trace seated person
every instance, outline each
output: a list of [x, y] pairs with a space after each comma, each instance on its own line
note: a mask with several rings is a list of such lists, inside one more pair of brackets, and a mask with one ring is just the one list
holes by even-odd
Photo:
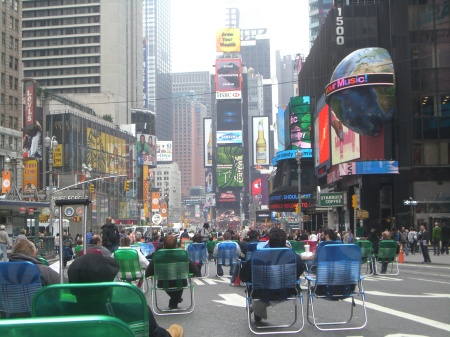
[[[217, 244], [214, 248], [213, 256], [216, 258], [217, 270], [217, 275], [219, 276], [223, 276], [223, 273], [222, 264], [217, 263], [217, 259], [220, 245], [226, 243], [232, 243], [236, 245], [236, 257], [239, 257], [241, 251], [240, 248], [239, 244], [236, 242], [231, 241], [231, 233], [227, 231], [223, 234], [223, 240]], [[234, 264], [230, 267], [230, 275], [233, 275], [233, 271], [236, 265], [236, 263], [232, 263]]]
[[[131, 242], [129, 237], [127, 236], [125, 236], [120, 239], [120, 246], [117, 248], [121, 250], [129, 249], [133, 249], [137, 251], [139, 260], [139, 265], [140, 263], [141, 268], [145, 269], [148, 265], [149, 263], [145, 256], [142, 253], [139, 248], [140, 247], [131, 247]], [[115, 257], [113, 253], [111, 257]]]
[[40, 272], [42, 285], [43, 286], [60, 283], [60, 275], [55, 271], [48, 266], [44, 265], [40, 260], [36, 258], [38, 251], [35, 246], [35, 244], [27, 239], [23, 239], [16, 241], [12, 249], [12, 253], [9, 257], [9, 262], [26, 261], [30, 262], [36, 265]]
[[[286, 233], [281, 228], [275, 227], [271, 229], [269, 235], [269, 239], [268, 241], [271, 248], [286, 248]], [[267, 319], [267, 307], [272, 303], [262, 301], [252, 302], [252, 309], [254, 313], [255, 321], [259, 322], [263, 319]], [[241, 269], [240, 276], [241, 281], [246, 282], [251, 282], [251, 260], [248, 260]], [[297, 258], [297, 279], [303, 274], [304, 270], [304, 263], [300, 255], [296, 254]], [[253, 292], [253, 296], [257, 298], [263, 295], [256, 292]], [[294, 294], [301, 289], [292, 289]]]
[[213, 237], [211, 235], [206, 243], [207, 248], [208, 252], [208, 257], [210, 261], [214, 258], [213, 257], [214, 248], [216, 244]]
[[87, 250], [92, 249], [96, 249], [100, 250], [103, 256], [107, 257], [111, 257], [111, 252], [106, 248], [102, 245], [102, 238], [98, 235], [93, 235], [91, 239], [90, 243], [87, 244], [86, 247]]
[[81, 238], [78, 238], [77, 241], [77, 246], [75, 247], [75, 251], [74, 258], [78, 257], [79, 252], [83, 249], [83, 242]]
[[[172, 291], [166, 291], [170, 298], [169, 303], [169, 309], [178, 309], [178, 304], [183, 301], [182, 297], [183, 289]], [[177, 249], [177, 239], [172, 235], [168, 235], [164, 238], [163, 247], [160, 249]], [[193, 274], [198, 277], [201, 277], [201, 274], [199, 270], [192, 261], [189, 260], [189, 272]], [[145, 274], [146, 278], [154, 275], [154, 260], [152, 259], [146, 269]], [[174, 279], [173, 283], [169, 282], [170, 287], [176, 287], [176, 282]], [[162, 282], [163, 281], [159, 281], [157, 287], [163, 287]], [[187, 285], [187, 280], [183, 282], [183, 285]]]
[[[117, 261], [110, 257], [106, 257], [95, 254], [86, 254], [75, 260], [70, 266], [68, 270], [69, 283], [85, 283], [108, 282], [112, 282], [119, 270], [119, 265]], [[134, 308], [128, 308], [127, 305], [122, 303], [120, 306], [111, 306], [111, 303], [105, 303], [108, 297], [108, 293], [94, 293], [91, 291], [85, 292], [84, 289], [76, 289], [77, 303], [81, 305], [79, 314], [101, 314], [114, 316], [114, 312], [119, 313], [121, 317], [126, 317], [126, 311], [132, 312]], [[184, 331], [182, 327], [176, 324], [171, 325], [168, 330], [159, 327], [150, 308], [148, 306], [149, 332], [149, 336], [160, 337], [184, 337]]]
[[306, 262], [308, 269], [312, 272], [314, 272], [315, 268], [317, 265], [317, 259], [318, 253], [322, 247], [328, 244], [340, 244], [343, 242], [337, 239], [337, 237], [336, 232], [329, 228], [325, 228], [322, 232], [321, 235], [321, 239], [318, 245], [317, 245], [315, 254], [310, 257], [306, 258], [302, 258], [307, 260]]

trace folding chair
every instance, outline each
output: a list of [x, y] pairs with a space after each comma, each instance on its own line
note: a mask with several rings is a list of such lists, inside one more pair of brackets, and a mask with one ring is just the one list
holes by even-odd
[[[391, 265], [390, 272], [388, 275], [399, 275], [399, 268], [398, 264], [397, 253], [398, 243], [393, 240], [382, 240], [379, 242], [378, 251], [375, 256], [377, 264], [375, 262], [376, 273], [378, 273], [378, 263], [386, 263]], [[396, 266], [396, 270], [394, 273], [394, 264]]]
[[290, 243], [292, 248], [297, 254], [301, 254], [301, 253], [305, 252], [305, 247], [304, 249], [305, 243], [302, 241], [291, 240], [289, 241]]
[[[41, 317], [69, 316], [88, 315], [107, 315], [116, 317], [127, 324], [134, 334], [133, 336], [145, 337], [149, 337], [148, 305], [145, 296], [138, 288], [131, 284], [118, 282], [102, 282], [104, 283], [56, 284], [50, 285], [41, 289], [33, 298], [32, 307], [32, 317]], [[90, 333], [85, 336], [90, 335], [94, 335]], [[50, 334], [47, 336], [54, 336]]]
[[[154, 264], [154, 275], [151, 276], [152, 282], [151, 290], [152, 296], [152, 310], [157, 315], [186, 314], [193, 312], [195, 306], [194, 289], [194, 284], [192, 280], [192, 274], [189, 273], [189, 263], [188, 254], [185, 250], [179, 249], [161, 249], [154, 253], [152, 261]], [[190, 305], [188, 308], [172, 309], [163, 309], [158, 306], [158, 300], [157, 291], [162, 290], [168, 292], [183, 289], [189, 289], [190, 293]]]
[[147, 257], [152, 254], [154, 251], [154, 245], [151, 243], [141, 243], [139, 246], [139, 248], [143, 255], [150, 261], [152, 259]]
[[369, 272], [370, 265], [373, 263], [373, 249], [372, 242], [368, 240], [357, 240], [356, 243], [361, 249], [362, 256], [361, 265], [367, 264], [366, 265], [366, 270], [365, 274], [369, 276], [374, 274], [374, 268], [372, 268], [372, 272]]
[[143, 287], [142, 291], [146, 292], [148, 291], [148, 287], [145, 276], [145, 271], [140, 267], [138, 252], [134, 249], [119, 249], [114, 252], [114, 258], [119, 264], [119, 271], [117, 275], [118, 280], [126, 282], [130, 282], [137, 281], [139, 288]]
[[[202, 275], [202, 277], [209, 277], [209, 268], [207, 248], [205, 243], [191, 243], [187, 248], [188, 256], [190, 261], [191, 261], [199, 268]], [[204, 270], [203, 273], [202, 273], [202, 269]]]
[[39, 269], [31, 262], [22, 261], [20, 262], [0, 262], [0, 312], [5, 312], [6, 318], [15, 317], [20, 314], [26, 314], [27, 316], [31, 316], [31, 303], [34, 295], [42, 286], [42, 284]]
[[[367, 323], [367, 315], [365, 301], [365, 294], [362, 287], [362, 277], [360, 276], [361, 260], [362, 256], [360, 247], [355, 244], [329, 244], [322, 247], [318, 252], [316, 274], [306, 276], [308, 283], [308, 294], [307, 319], [309, 323], [315, 325], [318, 329], [323, 331], [338, 330], [347, 330], [362, 329]], [[346, 321], [328, 322], [318, 322], [314, 305], [315, 298], [336, 301], [351, 298], [350, 309], [350, 316]], [[364, 319], [364, 323], [360, 326], [353, 326], [347, 325], [352, 319], [355, 305], [354, 296], [360, 295], [363, 303]], [[339, 313], [339, 310], [334, 310], [335, 315]], [[310, 318], [310, 309], [312, 314], [312, 322]], [[335, 326], [330, 328], [324, 328], [324, 326]], [[321, 314], [322, 318], [329, 315]]]
[[249, 242], [247, 245], [246, 250], [245, 261], [249, 261], [250, 260], [253, 253], [253, 252], [257, 250], [258, 244], [260, 242]]
[[217, 272], [217, 267], [218, 265], [225, 266], [232, 268], [233, 265], [237, 263], [237, 251], [236, 244], [233, 242], [218, 242], [217, 256], [215, 256], [216, 268], [216, 276], [219, 277], [218, 273]]
[[[251, 282], [246, 283], [247, 289], [246, 305], [248, 325], [250, 330], [256, 334], [274, 334], [297, 333], [303, 329], [304, 325], [303, 298], [300, 291], [300, 280], [297, 276], [297, 255], [292, 249], [286, 248], [268, 248], [254, 251], [251, 257]], [[294, 306], [292, 322], [281, 325], [255, 325], [251, 318], [251, 307], [254, 302], [267, 302], [274, 301], [278, 302], [285, 301], [292, 301]], [[300, 301], [302, 316], [302, 324], [300, 328], [288, 329], [294, 326], [298, 318], [298, 298]], [[270, 332], [265, 329], [272, 329]]]
[[26, 318], [4, 319], [0, 320], [0, 335], [3, 337], [22, 337], [26, 336], [41, 337], [66, 337], [71, 335], [84, 336], [109, 337], [111, 336], [118, 337], [134, 337], [133, 331], [122, 321], [114, 317], [92, 315], [94, 316], [51, 317], [39, 318]]

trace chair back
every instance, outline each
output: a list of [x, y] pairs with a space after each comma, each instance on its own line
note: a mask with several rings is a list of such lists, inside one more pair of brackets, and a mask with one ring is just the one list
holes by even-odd
[[151, 243], [142, 243], [138, 246], [144, 256], [146, 257], [154, 252], [154, 245]]
[[288, 241], [290, 242], [292, 248], [297, 254], [301, 254], [301, 253], [305, 252], [305, 247], [304, 249], [305, 243], [306, 242], [301, 241], [293, 240]]
[[195, 265], [206, 264], [208, 261], [208, 255], [206, 245], [205, 243], [190, 243], [187, 249], [189, 260], [191, 260]]
[[357, 240], [356, 243], [361, 249], [362, 257], [362, 261], [367, 261], [368, 258], [372, 256], [372, 242], [368, 240]]
[[237, 252], [236, 243], [232, 242], [219, 242], [218, 247], [217, 263], [222, 265], [225, 266], [230, 266], [235, 263], [236, 263], [237, 259]]
[[3, 337], [22, 337], [26, 336], [41, 337], [66, 337], [70, 335], [85, 336], [107, 337], [111, 336], [118, 337], [134, 337], [133, 331], [122, 321], [114, 317], [104, 316], [96, 316], [53, 317], [37, 318], [26, 318], [4, 319], [0, 319], [0, 335]]
[[310, 252], [311, 252], [315, 253], [316, 251], [317, 245], [317, 241], [309, 240], [306, 240], [302, 241], [305, 245], [309, 245], [310, 247]]
[[31, 305], [32, 299], [35, 294], [42, 286], [42, 284], [39, 269], [31, 262], [22, 261], [20, 262], [0, 262], [0, 312], [5, 312], [7, 318], [20, 313], [24, 313], [31, 314]]
[[154, 253], [152, 260], [154, 264], [154, 279], [162, 282], [163, 289], [174, 288], [174, 283], [176, 288], [180, 289], [184, 287], [183, 281], [189, 278], [189, 264], [188, 253], [182, 249], [160, 249]]
[[[87, 254], [91, 254], [92, 252], [92, 254], [103, 255], [100, 249], [94, 248], [88, 248], [86, 251]], [[78, 253], [78, 257], [82, 257], [80, 256], [84, 255], [84, 251], [82, 248]]]
[[140, 266], [138, 252], [134, 249], [119, 249], [114, 252], [114, 258], [119, 264], [120, 268], [118, 274], [118, 278], [129, 282], [134, 281], [143, 277], [143, 273]]
[[378, 261], [390, 262], [394, 261], [397, 254], [397, 248], [398, 244], [396, 241], [392, 240], [382, 240], [379, 242], [378, 251]]
[[329, 244], [322, 247], [319, 251], [317, 255], [316, 285], [356, 285], [360, 280], [360, 269], [362, 256], [361, 249], [357, 244]]
[[249, 261], [251, 259], [253, 252], [257, 250], [258, 244], [260, 242], [249, 242], [246, 247], [246, 250], [245, 261]]
[[[134, 333], [135, 336], [148, 336], [149, 332], [148, 311], [147, 301], [141, 290], [132, 284], [119, 282], [106, 282], [102, 283], [62, 284], [54, 284], [43, 288], [37, 292], [33, 299], [32, 306], [32, 317], [76, 316], [81, 315], [107, 315], [116, 317], [127, 324]], [[94, 334], [90, 333], [85, 336], [90, 336]]]

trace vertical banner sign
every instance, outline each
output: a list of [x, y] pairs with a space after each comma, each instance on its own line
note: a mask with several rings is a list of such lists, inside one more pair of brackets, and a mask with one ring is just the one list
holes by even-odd
[[62, 167], [62, 161], [63, 155], [62, 157], [63, 148], [63, 144], [58, 144], [58, 145], [54, 151], [53, 149], [53, 167]]
[[148, 66], [147, 62], [148, 46], [148, 42], [146, 38], [144, 38], [143, 43], [143, 106], [144, 108], [148, 108]]
[[167, 209], [167, 204], [168, 203], [164, 202], [161, 207], [161, 215], [163, 219], [167, 219], [167, 214], [168, 216]]
[[143, 175], [143, 205], [146, 219], [147, 218], [149, 218], [149, 207], [148, 203], [149, 187], [149, 181], [148, 176], [149, 178], [148, 166], [144, 165], [143, 165], [142, 169]]
[[9, 171], [2, 171], [2, 194], [4, 194], [10, 191], [11, 189], [11, 172]]
[[253, 117], [252, 122], [252, 131], [253, 129], [252, 142], [253, 165], [270, 165], [269, 156], [269, 146], [270, 142], [269, 137], [269, 117]]
[[159, 201], [160, 195], [159, 197], [159, 192], [152, 192], [152, 211], [155, 212], [159, 212]]
[[24, 124], [24, 128], [27, 130], [32, 129], [34, 126], [35, 118], [36, 96], [36, 86], [34, 80], [25, 80], [25, 109]]
[[290, 99], [290, 124], [291, 140], [292, 150], [301, 149], [311, 149], [311, 124], [310, 101], [310, 96], [297, 96]]
[[38, 161], [34, 159], [30, 159], [28, 160], [24, 160], [23, 163], [24, 167], [23, 174], [23, 190], [33, 192], [37, 190], [38, 182]]
[[214, 146], [213, 141], [212, 118], [204, 118], [203, 120], [203, 124], [204, 156], [204, 167], [212, 167], [213, 149]]

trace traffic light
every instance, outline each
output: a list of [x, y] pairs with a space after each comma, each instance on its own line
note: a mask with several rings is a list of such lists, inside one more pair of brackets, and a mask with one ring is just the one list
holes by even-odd
[[357, 207], [357, 205], [358, 199], [356, 194], [352, 195], [352, 206], [355, 210]]
[[95, 191], [95, 185], [91, 183], [90, 185], [89, 183], [89, 189], [91, 194], [93, 194]]
[[130, 182], [129, 180], [125, 180], [124, 183], [124, 187], [123, 187], [125, 192], [129, 191], [130, 187]]
[[295, 213], [298, 214], [299, 214], [299, 206], [297, 203], [295, 206]]

